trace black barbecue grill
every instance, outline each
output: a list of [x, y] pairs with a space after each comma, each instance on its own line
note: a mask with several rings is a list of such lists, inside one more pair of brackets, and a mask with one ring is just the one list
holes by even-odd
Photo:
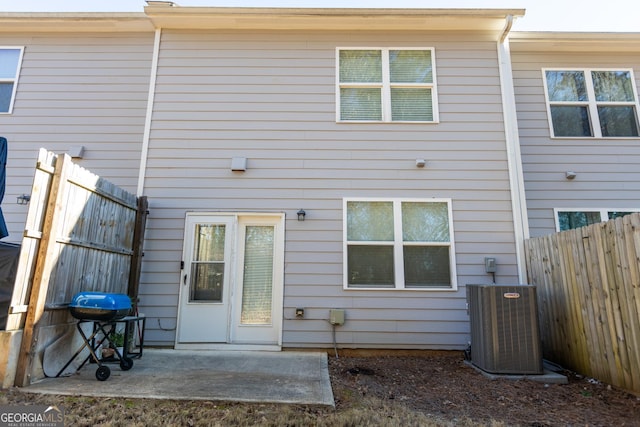
[[[84, 341], [82, 345], [56, 376], [60, 376], [64, 371], [82, 351], [86, 346], [91, 354], [81, 364], [80, 368], [91, 359], [98, 364], [95, 376], [100, 381], [104, 381], [110, 377], [110, 368], [102, 363], [101, 359], [97, 356], [96, 351], [105, 343], [114, 348], [122, 370], [126, 371], [133, 367], [133, 361], [126, 356], [126, 349], [122, 355], [110, 339], [111, 333], [115, 331], [117, 321], [127, 316], [131, 310], [131, 300], [127, 295], [114, 293], [90, 292], [82, 292], [75, 295], [69, 305], [70, 314], [79, 321], [76, 326]], [[93, 333], [88, 337], [82, 328], [82, 323], [93, 322]]]

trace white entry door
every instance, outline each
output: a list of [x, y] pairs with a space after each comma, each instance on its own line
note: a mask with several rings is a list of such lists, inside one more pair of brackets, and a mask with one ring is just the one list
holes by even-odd
[[284, 236], [284, 215], [262, 214], [214, 214], [189, 213], [185, 221], [184, 267], [182, 271], [176, 340], [176, 348], [215, 348], [215, 344], [264, 345], [281, 345]]

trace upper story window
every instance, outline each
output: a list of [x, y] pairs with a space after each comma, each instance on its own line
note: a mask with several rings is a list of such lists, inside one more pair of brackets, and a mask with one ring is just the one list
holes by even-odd
[[0, 114], [5, 113], [11, 113], [12, 111], [17, 85], [21, 62], [22, 58], [23, 48], [19, 47], [0, 47]]
[[547, 91], [546, 92], [549, 119], [553, 137], [592, 137], [599, 138], [622, 137], [638, 137], [638, 100], [632, 70], [603, 70], [599, 69], [565, 70], [545, 69], [543, 73]]
[[434, 48], [356, 48], [344, 49], [338, 48], [337, 53], [337, 122], [438, 122], [434, 52]]
[[564, 231], [586, 226], [614, 219], [628, 215], [632, 213], [640, 211], [640, 209], [630, 209], [620, 210], [608, 209], [582, 209], [578, 210], [564, 209], [555, 209], [556, 217], [556, 231]]
[[344, 288], [349, 289], [419, 289], [456, 290], [455, 258], [453, 243], [451, 204], [449, 199], [350, 199], [344, 201]]

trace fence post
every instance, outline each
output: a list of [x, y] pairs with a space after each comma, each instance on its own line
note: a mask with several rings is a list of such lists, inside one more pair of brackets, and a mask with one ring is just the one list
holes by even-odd
[[143, 252], [143, 248], [144, 236], [148, 211], [148, 201], [146, 196], [140, 196], [137, 201], [138, 202], [133, 239], [133, 254], [131, 258], [128, 288], [128, 294], [132, 299], [132, 303], [134, 304], [134, 308], [137, 312], [139, 285]]

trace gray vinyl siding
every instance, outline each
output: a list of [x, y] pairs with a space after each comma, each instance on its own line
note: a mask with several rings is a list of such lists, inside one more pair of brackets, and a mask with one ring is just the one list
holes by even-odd
[[[491, 277], [484, 272], [484, 256], [495, 256], [498, 260], [497, 283], [514, 283], [518, 281], [496, 46], [490, 35], [470, 34], [391, 32], [381, 33], [275, 32], [182, 32], [163, 30], [144, 190], [150, 201], [140, 299], [141, 310], [148, 316], [145, 340], [152, 345], [174, 344], [185, 215], [187, 211], [229, 211], [282, 212], [286, 213], [283, 347], [332, 347], [332, 330], [327, 320], [330, 307], [346, 309], [346, 325], [337, 328], [336, 338], [338, 347], [465, 349], [469, 335], [464, 284], [490, 283]], [[453, 292], [344, 290], [342, 275], [342, 199], [348, 197], [452, 198], [459, 291]], [[335, 122], [335, 47], [364, 47], [435, 47], [440, 124], [351, 124]], [[230, 171], [231, 157], [247, 157], [249, 169], [242, 173]], [[295, 307], [305, 307], [305, 320], [293, 320]], [[297, 222], [295, 212], [302, 207], [307, 211], [306, 222]], [[416, 158], [427, 159], [426, 168], [415, 168]]]
[[29, 194], [38, 150], [42, 147], [57, 153], [66, 153], [71, 146], [85, 146], [84, 158], [75, 162], [131, 192], [136, 192], [153, 51], [153, 33], [105, 33], [95, 34], [39, 33], [16, 35], [0, 34], [0, 46], [21, 46], [25, 48], [14, 107], [12, 114], [0, 114], [0, 135], [8, 139], [7, 191], [2, 206], [10, 234], [6, 241], [21, 242], [28, 205], [16, 205], [16, 197], [21, 194]]
[[[640, 209], [640, 138], [567, 139], [551, 138], [545, 101], [542, 68], [633, 68], [637, 89], [640, 85], [640, 57], [636, 54], [627, 54], [599, 52], [572, 53], [564, 52], [531, 52], [519, 50], [517, 43], [512, 43], [513, 72], [526, 195], [531, 237], [555, 233], [554, 208], [575, 208]], [[565, 171], [574, 171], [578, 176], [572, 181], [565, 179]]]

